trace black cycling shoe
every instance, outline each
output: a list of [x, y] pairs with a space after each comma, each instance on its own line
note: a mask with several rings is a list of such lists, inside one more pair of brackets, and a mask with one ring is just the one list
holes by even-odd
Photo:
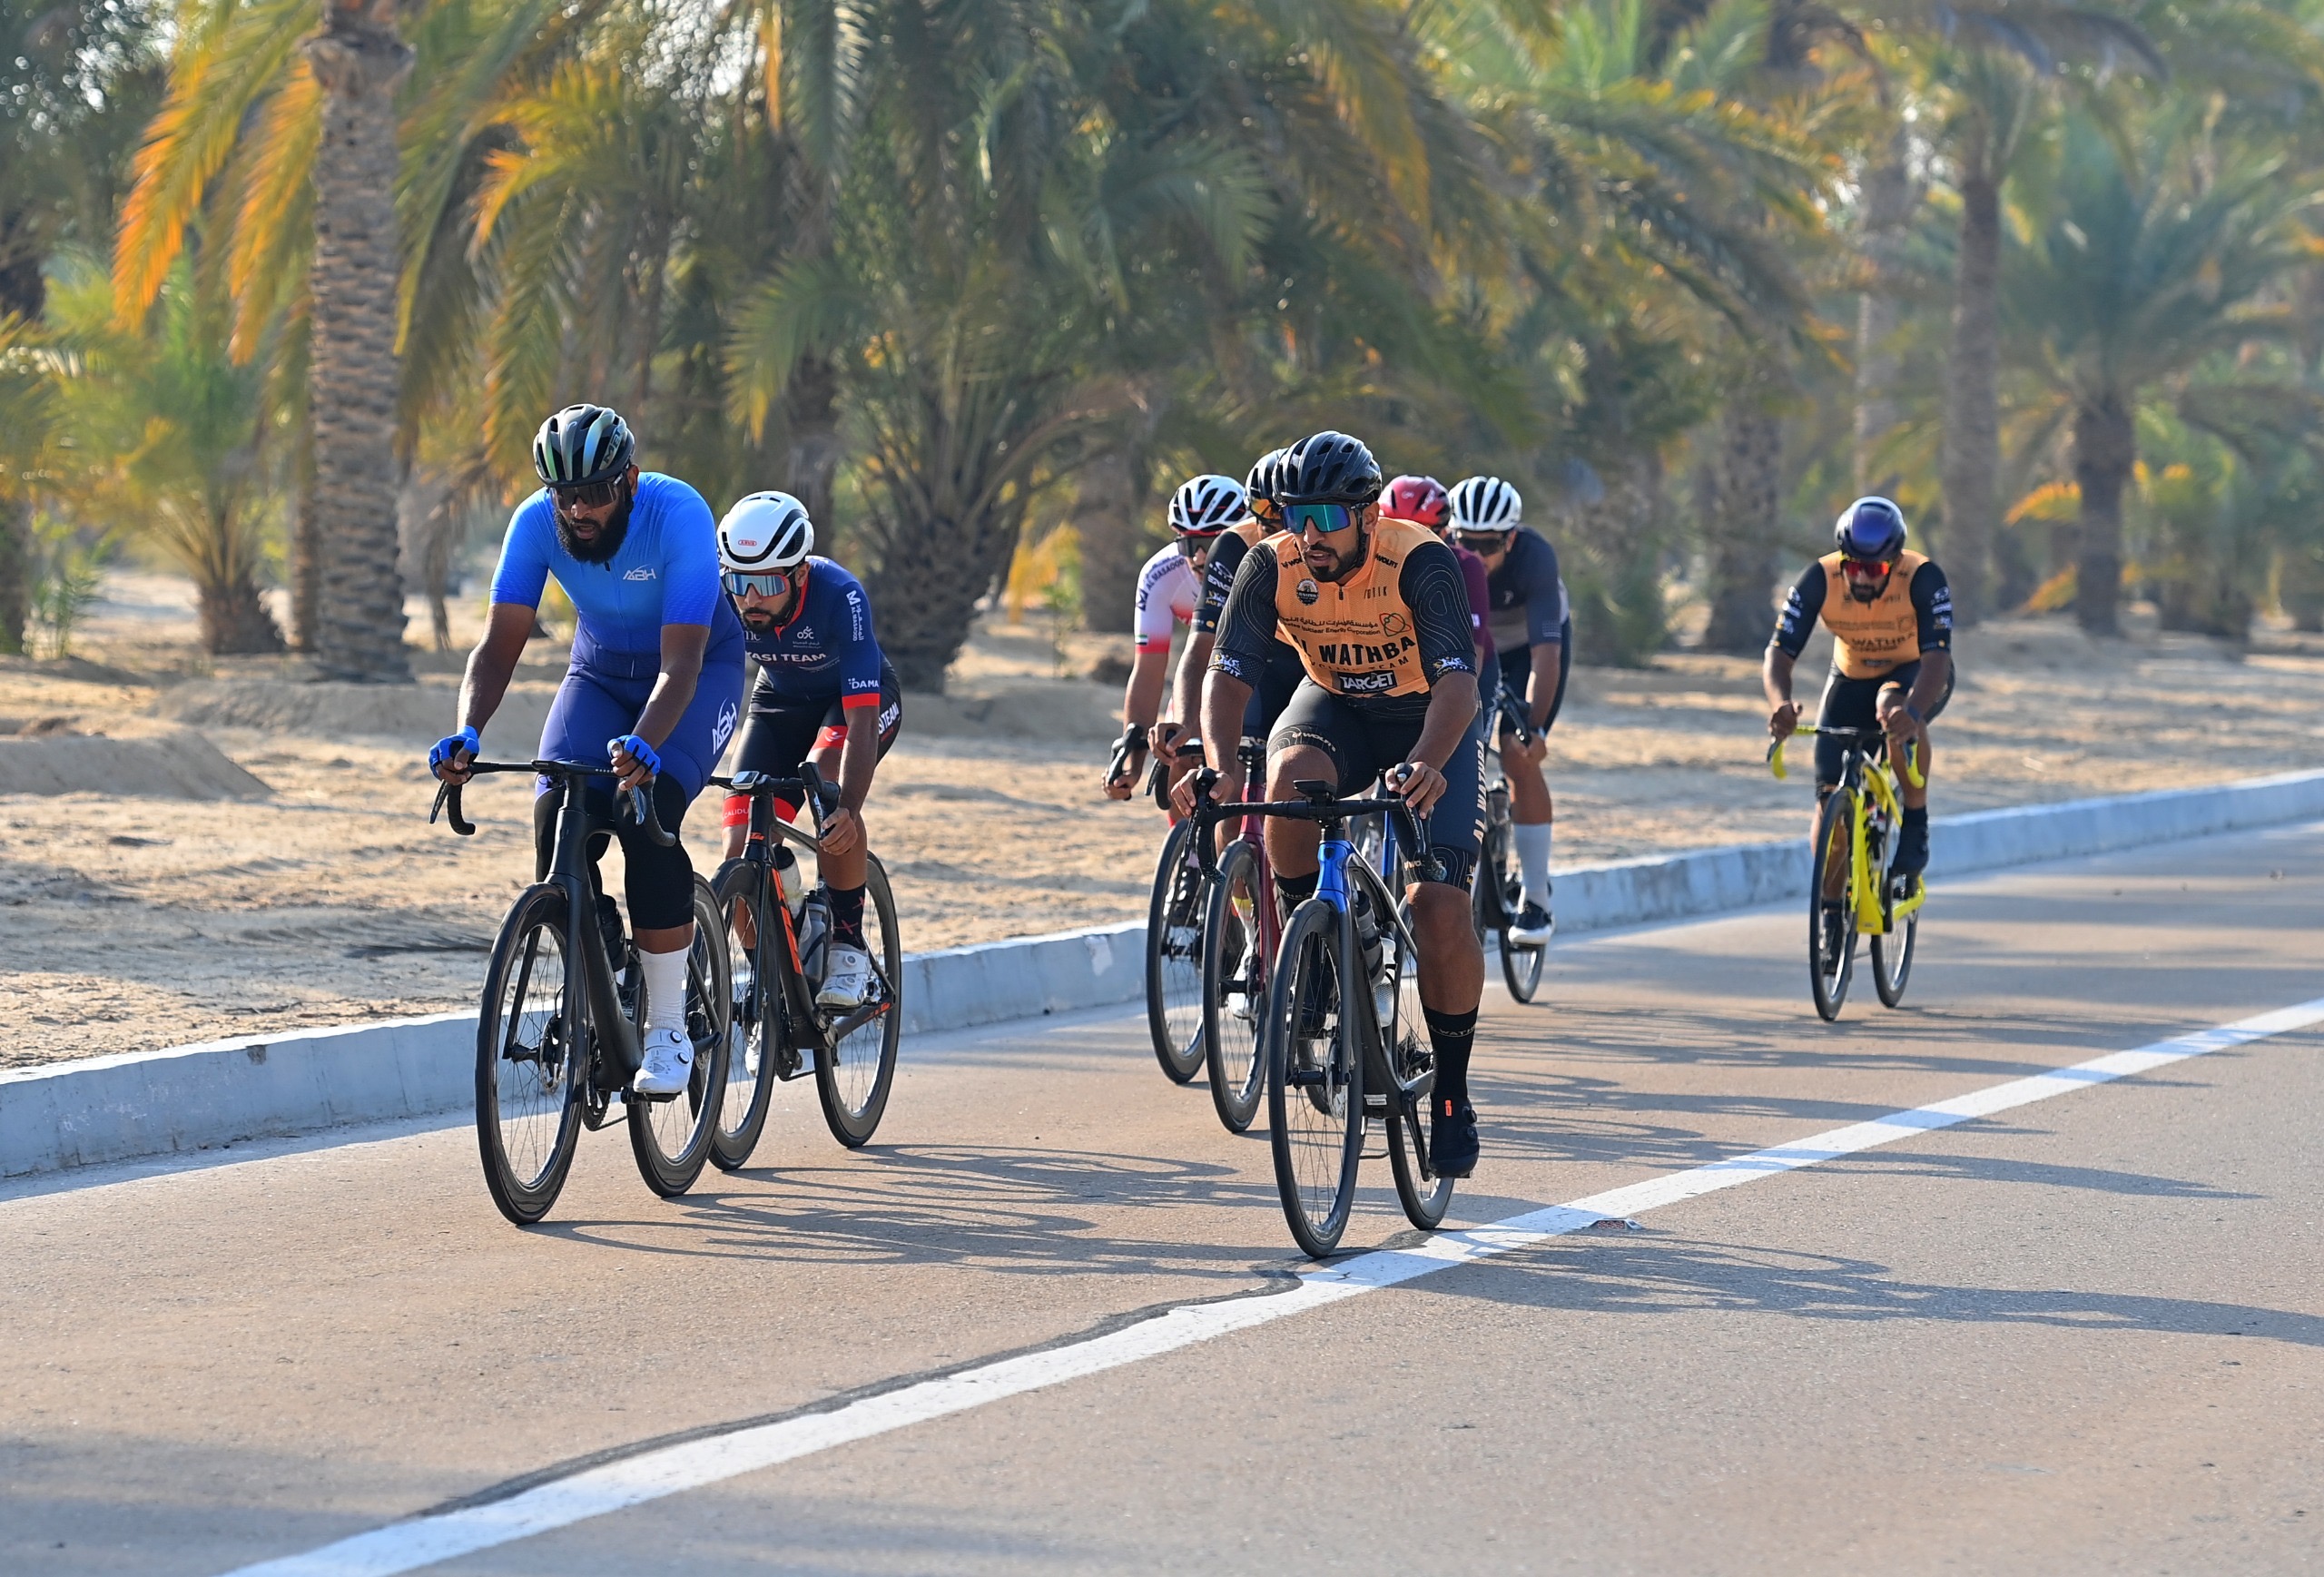
[[1472, 1104], [1435, 1101], [1431, 1137], [1430, 1168], [1435, 1175], [1463, 1178], [1472, 1176], [1481, 1152], [1476, 1115]]
[[1896, 854], [1889, 868], [1891, 875], [1917, 877], [1925, 872], [1929, 860], [1928, 823], [1924, 820], [1916, 823], [1906, 823], [1900, 826]]

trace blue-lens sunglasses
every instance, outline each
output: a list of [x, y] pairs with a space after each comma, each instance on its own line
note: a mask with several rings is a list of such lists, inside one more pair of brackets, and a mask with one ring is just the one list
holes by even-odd
[[1291, 504], [1285, 510], [1286, 530], [1295, 535], [1302, 535], [1311, 527], [1325, 536], [1346, 530], [1354, 524], [1355, 513], [1352, 507], [1344, 504]]

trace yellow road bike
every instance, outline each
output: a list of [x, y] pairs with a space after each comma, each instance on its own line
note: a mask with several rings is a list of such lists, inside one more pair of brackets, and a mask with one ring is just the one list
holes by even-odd
[[[1925, 884], [1891, 871], [1902, 812], [1896, 774], [1888, 761], [1883, 730], [1807, 726], [1795, 733], [1835, 736], [1844, 747], [1839, 782], [1819, 805], [1813, 839], [1809, 908], [1809, 948], [1814, 1002], [1822, 1020], [1836, 1020], [1846, 998], [1858, 935], [1867, 937], [1876, 991], [1883, 1004], [1892, 1009], [1900, 1005], [1911, 969]], [[1771, 744], [1767, 757], [1776, 778], [1786, 779], [1782, 740]], [[1906, 780], [1915, 789], [1924, 784], [1908, 746], [1905, 765]]]

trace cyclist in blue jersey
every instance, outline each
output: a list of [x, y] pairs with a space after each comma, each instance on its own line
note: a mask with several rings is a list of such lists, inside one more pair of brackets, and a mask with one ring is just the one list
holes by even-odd
[[1508, 932], [1513, 941], [1530, 945], [1548, 942], [1555, 931], [1549, 872], [1555, 807], [1542, 770], [1548, 738], [1565, 697], [1572, 646], [1569, 600], [1554, 547], [1541, 535], [1521, 524], [1521, 498], [1512, 486], [1499, 478], [1479, 476], [1457, 483], [1450, 496], [1452, 540], [1479, 555], [1487, 571], [1486, 631], [1497, 652], [1502, 686], [1524, 709], [1533, 742], [1521, 749], [1507, 737], [1501, 742], [1503, 771], [1510, 786], [1513, 842], [1519, 859], [1521, 891], [1519, 912]]
[[[839, 789], [839, 805], [823, 825], [818, 864], [831, 901], [832, 935], [817, 998], [820, 1005], [845, 1009], [860, 1007], [872, 991], [871, 961], [862, 929], [869, 846], [861, 815], [878, 764], [901, 730], [900, 683], [877, 642], [868, 597], [855, 577], [831, 558], [811, 556], [815, 533], [804, 506], [792, 495], [768, 490], [738, 500], [718, 526], [717, 545], [724, 586], [743, 623], [748, 652], [761, 665], [737, 752], [735, 770], [790, 778], [809, 758]], [[748, 834], [749, 796], [735, 794], [725, 802], [727, 856], [740, 855]], [[801, 879], [789, 846], [783, 843], [773, 856], [786, 902], [797, 902]], [[785, 819], [796, 817], [800, 804], [781, 803]]]
[[[469, 658], [460, 696], [460, 728], [430, 751], [430, 769], [446, 782], [463, 783], [532, 631], [547, 577], [554, 575], [578, 615], [569, 668], [544, 727], [538, 752], [546, 759], [608, 760], [615, 776], [588, 781], [593, 869], [614, 835], [623, 844], [629, 913], [647, 998], [644, 1062], [632, 1087], [639, 1095], [673, 1095], [686, 1089], [694, 1053], [684, 1025], [686, 958], [693, 941], [693, 869], [682, 840], [664, 848], [615, 810], [615, 793], [649, 784], [660, 822], [675, 836], [734, 729], [740, 707], [743, 662], [743, 627], [719, 594], [715, 526], [705, 500], [683, 480], [637, 468], [631, 430], [612, 409], [580, 403], [544, 421], [532, 448], [542, 488], [515, 509], [492, 583], [488, 628]], [[559, 806], [546, 778], [536, 785], [537, 880], [547, 873]], [[599, 921], [617, 931], [618, 914], [600, 891]]]

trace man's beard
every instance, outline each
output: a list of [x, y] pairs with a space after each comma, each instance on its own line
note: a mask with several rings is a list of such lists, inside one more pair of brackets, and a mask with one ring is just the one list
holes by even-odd
[[1333, 568], [1327, 572], [1316, 571], [1311, 560], [1305, 567], [1315, 578], [1326, 583], [1336, 583], [1361, 567], [1365, 559], [1368, 544], [1368, 537], [1360, 537], [1356, 546], [1349, 554], [1339, 556]]
[[622, 547], [635, 500], [634, 495], [625, 490], [625, 494], [593, 541], [584, 542], [576, 538], [565, 514], [552, 508], [560, 545], [576, 560], [585, 563], [605, 563], [610, 561]]

